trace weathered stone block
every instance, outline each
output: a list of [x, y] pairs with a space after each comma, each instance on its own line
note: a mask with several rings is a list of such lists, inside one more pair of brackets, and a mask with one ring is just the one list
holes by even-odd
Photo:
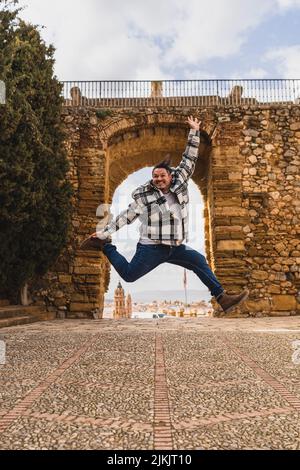
[[58, 278], [59, 282], [63, 284], [68, 284], [72, 283], [72, 276], [70, 275], [59, 275]]
[[100, 301], [100, 297], [99, 294], [92, 295], [92, 293], [80, 294], [76, 293], [76, 294], [71, 295], [71, 302], [74, 303], [96, 303]]
[[275, 310], [282, 311], [291, 310], [295, 310], [297, 302], [296, 301], [296, 297], [291, 295], [273, 295], [272, 300], [272, 306]]
[[239, 207], [234, 207], [230, 206], [232, 207], [224, 207], [216, 208], [215, 213], [216, 216], [224, 216], [241, 217], [248, 216], [247, 210]]
[[220, 251], [227, 251], [231, 250], [238, 251], [243, 251], [245, 250], [245, 246], [244, 241], [240, 240], [219, 240], [217, 244], [217, 250]]
[[242, 233], [242, 228], [241, 226], [233, 225], [227, 225], [223, 226], [217, 226], [215, 229], [215, 233]]
[[254, 270], [251, 272], [251, 276], [253, 279], [260, 280], [264, 280], [268, 279], [268, 273], [265, 271], [258, 270]]
[[58, 307], [65, 306], [66, 304], [66, 299], [64, 298], [57, 298], [56, 300], [55, 298], [54, 304]]
[[100, 274], [100, 267], [98, 266], [85, 266], [81, 267], [75, 266], [74, 271], [75, 274]]
[[247, 300], [245, 303], [245, 308], [250, 312], [269, 312], [271, 308], [269, 301], [264, 299], [258, 299], [256, 300]]
[[72, 302], [70, 305], [70, 311], [73, 312], [87, 312], [92, 310], [98, 306], [94, 303], [82, 303]]
[[278, 311], [272, 310], [269, 312], [269, 316], [274, 317], [281, 317], [286, 316], [286, 317], [291, 315], [295, 312], [293, 311]]
[[101, 276], [99, 272], [99, 275], [92, 275], [90, 274], [86, 276], [86, 281], [85, 279], [86, 284], [99, 284], [101, 281]]
[[87, 294], [83, 293], [84, 294], [77, 293], [75, 293], [71, 295], [71, 301], [76, 303], [77, 302], [84, 303], [89, 302], [89, 298]]
[[271, 285], [269, 285], [267, 290], [268, 290], [269, 293], [274, 294], [280, 294], [281, 292], [281, 287], [279, 285], [273, 284]]

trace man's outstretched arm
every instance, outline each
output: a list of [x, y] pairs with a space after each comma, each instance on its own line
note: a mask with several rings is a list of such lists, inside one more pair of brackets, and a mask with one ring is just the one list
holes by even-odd
[[198, 149], [200, 142], [200, 126], [201, 122], [196, 118], [194, 119], [191, 115], [186, 122], [190, 125], [190, 131], [189, 133], [187, 145], [183, 154], [182, 159], [178, 167], [176, 167], [175, 172], [176, 177], [183, 183], [188, 181], [188, 180], [192, 175], [195, 169], [196, 162], [198, 158]]
[[92, 236], [102, 239], [108, 238], [112, 234], [117, 231], [125, 225], [130, 224], [136, 220], [139, 216], [141, 212], [139, 205], [135, 201], [128, 205], [127, 209], [123, 211], [110, 223], [103, 228], [105, 229], [97, 230]]

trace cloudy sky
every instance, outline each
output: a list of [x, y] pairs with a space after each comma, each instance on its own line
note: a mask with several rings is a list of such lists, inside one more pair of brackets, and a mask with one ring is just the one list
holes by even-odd
[[56, 45], [56, 75], [62, 80], [172, 79], [231, 78], [300, 78], [300, 0], [122, 0], [21, 0], [20, 5], [28, 5], [21, 16], [34, 23], [46, 26], [42, 33], [46, 41]]
[[[50, 0], [21, 0], [20, 4], [26, 6], [21, 16], [32, 23], [45, 26], [41, 31], [45, 41], [56, 46], [56, 75], [61, 80], [122, 80], [190, 79], [229, 78], [300, 78], [300, 0], [150, 0]], [[163, 279], [164, 289], [182, 289], [182, 269], [165, 265], [133, 284], [122, 283], [126, 290], [132, 292], [151, 289], [161, 289]], [[204, 252], [203, 239], [203, 222], [198, 215], [202, 213], [202, 199], [195, 185], [191, 181], [191, 223], [192, 237], [190, 245]], [[129, 204], [131, 191], [142, 182], [150, 178], [150, 169], [145, 169], [130, 176], [115, 192], [113, 211], [115, 215]], [[138, 236], [136, 221], [128, 233], [125, 229], [114, 236], [117, 245], [129, 260], [133, 254]], [[189, 273], [189, 287], [195, 289], [202, 287], [193, 273]], [[112, 294], [118, 280], [116, 273], [112, 269], [112, 280], [108, 296]]]

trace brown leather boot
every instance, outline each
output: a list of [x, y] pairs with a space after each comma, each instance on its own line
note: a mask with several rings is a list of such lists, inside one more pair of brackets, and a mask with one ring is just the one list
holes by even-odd
[[230, 295], [225, 292], [222, 294], [216, 299], [219, 304], [222, 308], [225, 313], [229, 313], [230, 312], [239, 305], [241, 304], [247, 299], [249, 295], [249, 292], [246, 288], [241, 294], [235, 295]]
[[91, 237], [91, 236], [84, 240], [80, 246], [80, 249], [83, 250], [102, 251], [103, 248], [105, 244], [110, 243], [111, 243], [112, 239], [110, 237], [105, 239], [100, 239], [97, 237]]

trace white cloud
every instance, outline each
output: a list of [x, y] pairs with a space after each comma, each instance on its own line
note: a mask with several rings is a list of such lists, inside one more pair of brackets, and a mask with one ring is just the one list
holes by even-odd
[[186, 66], [188, 65], [185, 65], [182, 71], [181, 79], [191, 80], [195, 79], [208, 80], [216, 79], [218, 78], [216, 74], [217, 73], [212, 73], [205, 70], [204, 66], [200, 68], [192, 65]]
[[213, 78], [211, 73], [205, 70], [205, 61], [212, 58], [225, 58], [238, 53], [242, 45], [248, 38], [249, 33], [255, 28], [273, 11], [277, 1], [283, 4], [285, 0], [253, 0], [249, 1], [233, 0], [215, 0], [211, 3], [204, 0], [191, 0], [187, 3], [183, 0], [154, 0], [148, 2], [137, 0], [113, 0], [109, 2], [105, 0], [46, 0], [21, 0], [21, 4], [27, 4], [28, 8], [23, 13], [23, 17], [35, 23], [47, 26], [42, 33], [46, 41], [54, 43], [56, 49], [56, 72], [59, 79], [64, 80], [162, 79], [185, 78], [176, 76], [176, 69], [183, 70], [186, 77], [197, 74], [197, 78]]
[[126, 11], [127, 3], [114, 0], [110, 2], [91, 0], [86, 0], [83, 4], [82, 0], [53, 0], [49, 1], [31, 0], [24, 0], [28, 5], [22, 16], [34, 23], [46, 25], [46, 29], [42, 30], [42, 34], [47, 42], [52, 42], [56, 48], [56, 73], [61, 80], [81, 80], [146, 79], [150, 76], [161, 78], [169, 78], [168, 74], [163, 74], [159, 64], [160, 48], [146, 37], [136, 37], [130, 27], [131, 18], [130, 13]]
[[194, 0], [190, 0], [185, 15], [178, 19], [177, 36], [168, 54], [168, 62], [174, 64], [179, 64], [183, 62], [189, 64], [195, 64], [200, 63], [208, 59], [220, 57], [225, 58], [238, 52], [242, 44], [246, 41], [247, 33], [257, 26], [270, 11], [273, 4], [272, 0], [265, 0], [263, 3], [259, 0], [254, 0], [250, 2], [242, 2], [239, 0], [232, 0], [224, 2], [223, 0], [215, 0], [211, 2]]
[[282, 10], [286, 10], [292, 8], [300, 8], [300, 0], [277, 0], [278, 5]]
[[253, 79], [262, 79], [267, 77], [267, 72], [265, 69], [257, 67], [258, 68], [253, 67], [255, 68], [248, 69], [250, 70], [244, 74], [245, 79], [246, 78]]
[[250, 67], [249, 69], [241, 70], [242, 69], [237, 69], [233, 72], [229, 78], [234, 79], [237, 77], [242, 80], [243, 79], [263, 79], [268, 77], [268, 72], [265, 68], [257, 67]]
[[296, 79], [300, 77], [300, 45], [293, 45], [295, 46], [284, 47], [274, 50], [268, 51], [265, 56], [266, 61], [272, 61], [274, 66], [283, 78], [296, 78]]

